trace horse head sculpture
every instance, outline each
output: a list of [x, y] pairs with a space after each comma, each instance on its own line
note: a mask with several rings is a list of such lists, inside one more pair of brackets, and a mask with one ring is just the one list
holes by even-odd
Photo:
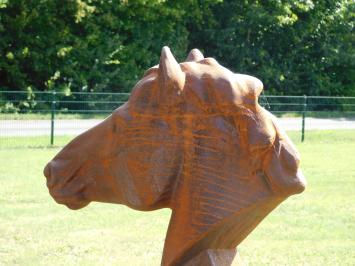
[[59, 203], [74, 209], [82, 208], [92, 201], [123, 204], [138, 210], [146, 211], [171, 207], [172, 213], [164, 247], [162, 265], [190, 265], [194, 258], [207, 250], [233, 250], [258, 224], [267, 214], [290, 195], [302, 192], [305, 187], [305, 180], [299, 168], [299, 155], [291, 141], [278, 125], [275, 117], [258, 104], [258, 98], [263, 88], [262, 82], [252, 76], [236, 74], [225, 68], [212, 58], [205, 58], [199, 50], [193, 49], [185, 62], [178, 64], [168, 47], [163, 47], [159, 65], [149, 69], [135, 86], [128, 102], [116, 110], [100, 124], [78, 136], [62, 149], [44, 169], [50, 194]]

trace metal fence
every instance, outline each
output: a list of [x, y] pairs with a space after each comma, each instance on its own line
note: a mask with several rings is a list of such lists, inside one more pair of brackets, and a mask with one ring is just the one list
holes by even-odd
[[[285, 115], [289, 117], [299, 116], [301, 117], [301, 121], [299, 129], [301, 130], [301, 141], [303, 142], [305, 138], [305, 133], [306, 127], [305, 122], [307, 116], [315, 118], [322, 119], [323, 121], [307, 119], [311, 122], [315, 123], [315, 125], [311, 125], [310, 129], [341, 129], [343, 128], [348, 129], [355, 128], [355, 125], [353, 121], [355, 117], [355, 97], [345, 97], [323, 96], [280, 96], [264, 95], [258, 99], [260, 104], [274, 114], [281, 117]], [[332, 123], [329, 125], [326, 123]]]
[[[129, 97], [129, 93], [110, 93], [76, 92], [70, 93], [51, 91], [53, 92], [13, 91], [0, 91], [0, 148], [9, 147], [41, 147], [51, 145], [62, 146], [75, 136], [100, 122], [115, 109], [127, 101]], [[355, 128], [355, 97], [333, 97], [311, 96], [282, 96], [262, 95], [259, 99], [260, 104], [273, 113], [281, 118], [281, 122], [286, 130], [299, 130], [302, 142], [305, 138], [305, 129]]]

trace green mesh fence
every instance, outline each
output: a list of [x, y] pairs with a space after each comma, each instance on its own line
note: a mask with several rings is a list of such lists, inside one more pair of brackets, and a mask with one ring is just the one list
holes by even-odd
[[[109, 93], [77, 92], [73, 93], [53, 92], [0, 91], [0, 148], [62, 146], [75, 136], [100, 122], [117, 108], [126, 102], [129, 97], [129, 93]], [[337, 123], [341, 120], [352, 128], [355, 118], [355, 97], [332, 97], [310, 96], [275, 96], [262, 94], [259, 98], [259, 102], [263, 107], [279, 117], [286, 130], [295, 130], [300, 131], [300, 135], [303, 140], [306, 129], [317, 129], [316, 125], [319, 121], [312, 118], [323, 119], [325, 130], [328, 123]]]
[[9, 147], [33, 147], [58, 146], [62, 146], [67, 143], [70, 139], [98, 123], [111, 114], [113, 110], [125, 103], [129, 97], [129, 93], [96, 93], [78, 92], [74, 93], [52, 92], [28, 92], [0, 91], [0, 148]]

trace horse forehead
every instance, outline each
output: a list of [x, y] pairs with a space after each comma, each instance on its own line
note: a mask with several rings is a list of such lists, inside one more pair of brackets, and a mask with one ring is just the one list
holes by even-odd
[[[212, 64], [203, 62], [204, 63], [196, 62], [184, 62], [179, 64], [182, 70], [187, 77], [186, 84], [185, 83], [185, 90], [189, 90], [191, 86], [186, 86], [190, 84], [196, 86], [196, 81], [203, 83], [204, 87], [208, 87], [209, 89], [216, 90], [216, 93], [224, 88], [237, 91], [242, 90], [247, 86], [247, 82], [250, 78], [255, 79], [254, 77], [246, 75], [238, 74], [234, 73], [228, 69], [220, 65], [216, 62]], [[158, 75], [159, 69], [156, 65], [145, 72], [142, 79], [137, 83], [138, 87], [142, 87], [151, 89], [154, 85], [158, 85]], [[168, 88], [159, 87], [158, 90], [165, 90]], [[205, 84], [211, 82], [214, 84]], [[234, 83], [238, 86], [233, 86]]]
[[206, 114], [232, 114], [238, 111], [242, 107], [248, 105], [255, 105], [255, 98], [250, 97], [250, 80], [257, 79], [253, 77], [234, 73], [215, 62], [210, 63], [190, 62], [180, 63], [180, 67], [185, 75], [185, 83], [183, 89], [180, 91], [162, 86], [159, 80], [159, 68], [155, 67], [148, 70], [140, 81], [136, 85], [132, 92], [129, 102], [131, 112], [137, 114], [153, 114], [157, 115], [164, 114], [174, 115], [179, 114], [197, 115]]
[[[222, 99], [225, 101], [232, 101], [241, 104], [243, 103], [242, 98], [257, 98], [256, 92], [256, 88], [262, 88], [263, 86], [262, 82], [258, 79], [252, 76], [244, 74], [235, 73], [219, 64], [214, 59], [213, 63], [187, 62], [181, 63], [180, 66], [187, 76], [187, 89], [196, 87], [201, 90], [201, 93], [206, 93], [206, 89], [212, 90], [215, 95], [222, 95], [228, 98]], [[197, 83], [201, 83], [200, 87]], [[193, 84], [188, 84], [189, 82]], [[218, 98], [216, 98], [217, 102]]]
[[180, 66], [187, 78], [186, 82], [192, 82], [192, 80], [198, 80], [202, 82], [208, 81], [223, 82], [231, 82], [234, 78], [234, 73], [229, 70], [218, 64], [207, 64], [196, 62], [185, 62], [180, 64]]

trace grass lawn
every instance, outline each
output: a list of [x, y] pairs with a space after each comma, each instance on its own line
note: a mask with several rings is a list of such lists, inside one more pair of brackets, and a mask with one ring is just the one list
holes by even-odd
[[[72, 211], [61, 205], [57, 205], [49, 196], [42, 173], [43, 166], [58, 152], [59, 148], [17, 148], [1, 147], [0, 152], [0, 265], [159, 265], [170, 212], [166, 210], [150, 212], [138, 212], [119, 205], [93, 203], [80, 211]], [[299, 132], [290, 133], [302, 154], [302, 167], [310, 185], [303, 194], [291, 197], [267, 217], [251, 235], [240, 245], [239, 249], [242, 259], [250, 265], [355, 265], [355, 130], [342, 131], [307, 131], [306, 143], [299, 143]]]

